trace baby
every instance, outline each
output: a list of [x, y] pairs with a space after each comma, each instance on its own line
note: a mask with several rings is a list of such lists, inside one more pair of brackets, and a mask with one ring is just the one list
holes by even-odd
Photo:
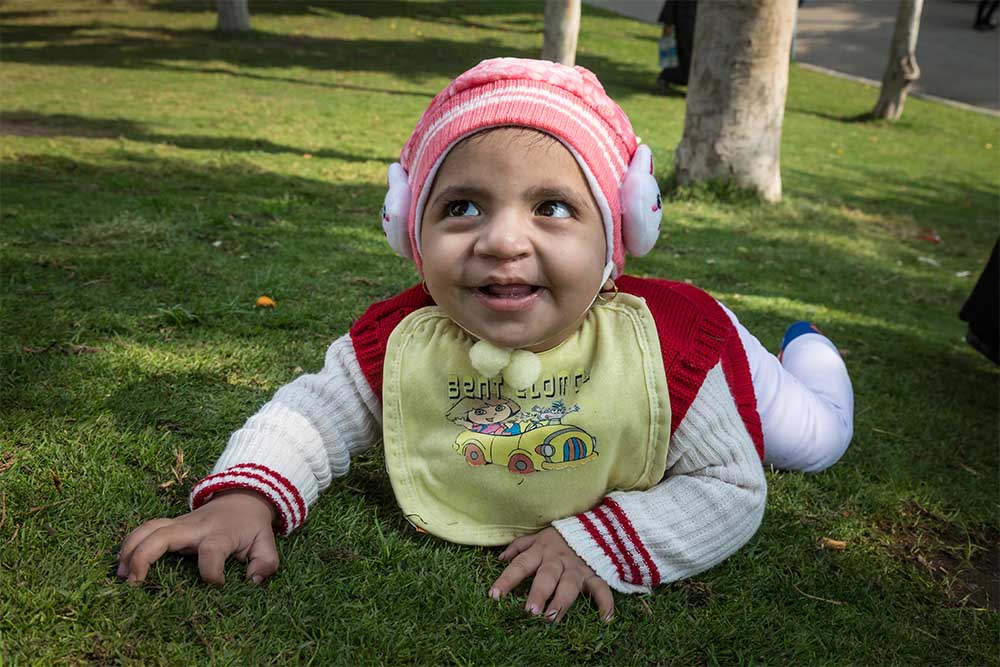
[[[347, 473], [351, 458], [383, 439], [387, 471], [402, 512], [418, 529], [457, 543], [506, 546], [498, 557], [508, 565], [487, 592], [496, 601], [530, 578], [525, 611], [559, 621], [582, 592], [593, 599], [604, 621], [614, 613], [612, 590], [637, 593], [701, 572], [724, 560], [750, 539], [760, 524], [767, 494], [763, 463], [791, 470], [820, 471], [840, 459], [852, 436], [853, 394], [847, 371], [835, 346], [807, 322], [794, 323], [784, 336], [781, 359], [771, 356], [719, 302], [689, 284], [625, 276], [625, 254], [645, 255], [658, 238], [662, 211], [649, 148], [639, 144], [627, 117], [587, 69], [531, 60], [494, 59], [471, 68], [435, 97], [390, 170], [382, 226], [393, 249], [415, 262], [423, 283], [373, 307], [328, 349], [323, 369], [286, 385], [232, 437], [212, 473], [192, 489], [190, 514], [146, 522], [127, 537], [120, 550], [118, 575], [133, 582], [143, 581], [151, 564], [169, 550], [197, 555], [201, 578], [220, 585], [228, 556], [247, 562], [247, 577], [258, 584], [278, 568], [274, 534], [294, 531], [331, 480]], [[560, 418], [530, 421], [515, 429], [511, 418], [523, 405], [560, 406]]]

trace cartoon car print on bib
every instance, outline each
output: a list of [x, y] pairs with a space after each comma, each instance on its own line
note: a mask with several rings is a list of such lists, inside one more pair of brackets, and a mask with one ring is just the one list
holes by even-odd
[[505, 466], [512, 474], [530, 474], [537, 471], [556, 470], [582, 465], [598, 455], [596, 438], [576, 426], [559, 424], [539, 427], [518, 435], [492, 435], [466, 430], [458, 436], [454, 444], [455, 450], [465, 458], [469, 465], [475, 467], [492, 464]]

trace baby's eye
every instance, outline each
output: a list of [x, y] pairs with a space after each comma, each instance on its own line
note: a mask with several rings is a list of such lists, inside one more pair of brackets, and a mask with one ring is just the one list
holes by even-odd
[[474, 412], [477, 416], [481, 416], [485, 415], [486, 411], [485, 410], [480, 408], [481, 409], [475, 409]]
[[536, 208], [536, 214], [544, 217], [563, 218], [567, 218], [572, 217], [573, 213], [569, 206], [563, 202], [551, 200], [543, 202]]
[[480, 215], [479, 209], [473, 202], [466, 200], [449, 202], [446, 207], [446, 212], [449, 217], [467, 217]]
[[504, 406], [495, 406], [495, 411], [498, 412], [502, 411], [503, 407]]

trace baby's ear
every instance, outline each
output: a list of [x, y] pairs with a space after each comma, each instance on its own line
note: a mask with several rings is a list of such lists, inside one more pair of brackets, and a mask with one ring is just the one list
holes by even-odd
[[662, 202], [658, 185], [653, 173], [653, 163], [651, 151], [647, 145], [643, 144], [636, 149], [620, 191], [622, 214], [622, 232], [624, 245], [629, 254], [636, 257], [645, 255], [653, 248], [659, 236], [662, 217]]
[[409, 235], [408, 220], [411, 195], [407, 174], [400, 163], [393, 163], [388, 170], [388, 188], [381, 214], [383, 230], [389, 244], [396, 253], [407, 259], [413, 259], [413, 251]]

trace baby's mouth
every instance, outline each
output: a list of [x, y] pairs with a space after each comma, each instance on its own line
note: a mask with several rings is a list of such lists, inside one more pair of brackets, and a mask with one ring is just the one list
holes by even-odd
[[474, 287], [472, 292], [485, 307], [495, 311], [520, 311], [531, 307], [543, 291], [544, 287], [525, 283], [510, 283], [506, 284], [492, 283]]
[[512, 299], [524, 298], [538, 291], [540, 289], [537, 285], [523, 284], [489, 284], [478, 287], [477, 290], [484, 295], [497, 298]]

